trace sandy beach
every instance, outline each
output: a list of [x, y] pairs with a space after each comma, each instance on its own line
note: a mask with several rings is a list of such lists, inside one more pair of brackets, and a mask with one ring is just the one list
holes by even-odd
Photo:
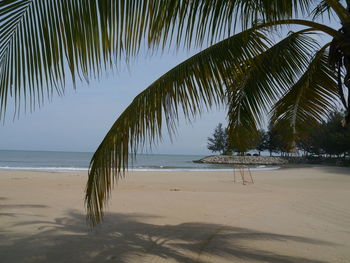
[[115, 189], [103, 223], [92, 230], [86, 223], [83, 196], [87, 177], [86, 173], [57, 173], [18, 171], [0, 171], [0, 262], [6, 263], [35, 262], [246, 262], [301, 263], [321, 263], [350, 262], [350, 169], [330, 167], [312, 167], [283, 169], [270, 171], [254, 171], [253, 176], [256, 181], [254, 185], [233, 184], [233, 172], [131, 172]]

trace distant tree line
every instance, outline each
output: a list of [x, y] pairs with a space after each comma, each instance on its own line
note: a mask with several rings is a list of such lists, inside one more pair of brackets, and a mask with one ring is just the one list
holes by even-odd
[[329, 157], [339, 157], [343, 156], [344, 157], [349, 156], [350, 152], [350, 126], [345, 127], [341, 124], [344, 118], [344, 114], [339, 112], [334, 112], [327, 121], [310, 125], [300, 133], [296, 141], [298, 148], [302, 151], [304, 155], [309, 155], [318, 156], [325, 155]]
[[298, 133], [294, 133], [292, 128], [287, 124], [282, 121], [277, 125], [269, 125], [268, 130], [259, 130], [254, 133], [249, 133], [249, 136], [240, 136], [238, 141], [228, 141], [228, 130], [220, 122], [216, 127], [212, 136], [208, 138], [208, 149], [214, 152], [218, 152], [222, 154], [230, 155], [234, 152], [240, 155], [245, 155], [248, 151], [255, 150], [260, 154], [264, 151], [268, 151], [271, 157], [274, 153], [284, 156], [288, 156], [293, 153], [298, 153], [307, 156], [345, 157], [350, 155], [350, 127], [342, 127], [342, 121], [344, 118], [344, 113], [340, 112], [335, 112], [330, 115], [328, 119], [320, 123], [317, 123], [310, 120], [302, 129], [298, 129]]

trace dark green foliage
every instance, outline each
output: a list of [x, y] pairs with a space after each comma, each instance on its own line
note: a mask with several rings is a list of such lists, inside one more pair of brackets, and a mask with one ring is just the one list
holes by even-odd
[[268, 137], [267, 146], [266, 150], [268, 150], [270, 154], [271, 157], [273, 152], [277, 152], [278, 148], [278, 135], [276, 131], [274, 130], [269, 129], [268, 133]]
[[287, 121], [281, 121], [276, 124], [277, 125], [270, 124], [269, 127], [267, 134], [266, 150], [270, 151], [270, 155], [271, 157], [272, 153], [277, 152], [281, 154], [282, 155], [286, 155], [295, 151], [295, 142], [292, 128]]
[[227, 150], [227, 129], [222, 126], [222, 123], [219, 123], [215, 129], [213, 135], [212, 133], [212, 137], [208, 137], [208, 143], [207, 148], [213, 152], [219, 152], [224, 155]]
[[321, 124], [317, 122], [314, 122], [310, 120], [308, 120], [308, 121], [310, 125], [305, 126], [304, 129], [300, 130], [297, 137], [296, 142], [298, 149], [302, 151], [304, 155], [308, 156], [309, 155], [315, 155], [319, 156], [323, 153], [322, 147], [323, 133], [321, 129]]
[[255, 148], [258, 142], [258, 134], [256, 130], [252, 130], [245, 127], [238, 127], [235, 129], [229, 131], [234, 134], [229, 134], [229, 148], [236, 152], [240, 155], [243, 155], [250, 150]]
[[[208, 144], [207, 148], [213, 152], [219, 152], [222, 154], [228, 155], [232, 154], [232, 151], [236, 152], [240, 155], [244, 155], [248, 151], [257, 147], [260, 143], [260, 131], [256, 132], [252, 132], [249, 130], [241, 128], [237, 129], [235, 133], [228, 136], [228, 129], [224, 127], [219, 123], [215, 129], [212, 137], [208, 137]], [[263, 148], [265, 146], [259, 145]], [[267, 142], [262, 142], [265, 144]]]
[[297, 141], [298, 148], [304, 151], [305, 154], [318, 155], [324, 154], [330, 156], [344, 156], [350, 154], [350, 126], [343, 127], [342, 122], [344, 120], [345, 114], [341, 112], [333, 112], [326, 121], [324, 121], [321, 123], [313, 123], [306, 129], [300, 132]]
[[321, 147], [326, 154], [339, 156], [346, 154], [350, 152], [350, 126], [343, 127], [341, 122], [344, 118], [344, 114], [337, 112], [333, 112], [327, 122], [325, 122], [321, 125], [322, 137], [323, 138], [322, 142]]
[[275, 152], [285, 156], [298, 150], [301, 151], [304, 156], [315, 157], [335, 157], [346, 156], [350, 154], [350, 127], [348, 126], [344, 127], [342, 124], [345, 117], [345, 112], [336, 112], [331, 113], [328, 119], [320, 123], [311, 118], [307, 119], [304, 125], [294, 134], [293, 129], [287, 122], [280, 122], [276, 125], [270, 124], [267, 132], [260, 129], [258, 143], [256, 147], [257, 151], [262, 151], [266, 150], [270, 152], [270, 155]]
[[260, 156], [261, 152], [262, 151], [268, 150], [269, 144], [268, 146], [269, 140], [269, 136], [267, 132], [265, 130], [261, 129], [258, 132], [257, 140], [257, 144], [256, 149], [259, 153]]
[[277, 134], [277, 148], [279, 152], [283, 155], [295, 152], [296, 151], [295, 144], [295, 137], [294, 133], [293, 128], [289, 123], [290, 122], [280, 122], [280, 123], [271, 129], [276, 130]]

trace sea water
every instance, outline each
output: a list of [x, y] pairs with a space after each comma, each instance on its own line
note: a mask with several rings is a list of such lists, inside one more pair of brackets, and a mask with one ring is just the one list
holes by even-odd
[[[75, 171], [88, 171], [90, 161], [92, 157], [93, 153], [87, 152], [65, 152], [43, 151], [26, 151], [4, 150], [0, 150], [0, 170], [11, 170], [52, 171], [56, 172]], [[193, 160], [198, 160], [204, 157], [203, 155], [184, 155], [162, 154], [137, 154], [135, 159], [129, 161], [129, 169], [139, 171], [194, 171], [210, 171], [217, 170], [219, 171], [232, 170], [234, 165], [212, 164], [193, 163]], [[252, 169], [265, 170], [277, 169], [278, 167], [256, 166]]]

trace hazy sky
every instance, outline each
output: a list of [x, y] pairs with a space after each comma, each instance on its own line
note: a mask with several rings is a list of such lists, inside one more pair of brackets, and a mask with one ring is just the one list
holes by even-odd
[[[97, 147], [110, 127], [135, 96], [164, 73], [191, 55], [191, 53], [181, 52], [175, 54], [156, 55], [151, 57], [141, 54], [136, 61], [127, 68], [119, 69], [119, 72], [104, 74], [99, 81], [95, 80], [91, 81], [89, 85], [81, 83], [77, 85], [77, 91], [73, 90], [72, 85], [68, 84], [66, 88], [66, 94], [62, 97], [55, 97], [51, 103], [46, 102], [44, 106], [33, 113], [21, 114], [20, 118], [12, 122], [10, 113], [5, 124], [0, 126], [0, 149], [29, 150], [72, 151], [94, 151]], [[210, 154], [206, 147], [208, 137], [219, 122], [226, 124], [225, 110], [221, 109], [211, 111], [198, 118], [191, 124], [181, 120], [178, 130], [178, 134], [172, 144], [168, 138], [151, 151], [155, 153], [194, 154]], [[330, 24], [336, 28], [340, 26], [332, 18]]]
[[[168, 54], [150, 57], [143, 54], [127, 68], [122, 69], [118, 72], [103, 75], [100, 80], [92, 80], [89, 85], [81, 83], [77, 85], [77, 91], [73, 90], [72, 85], [67, 85], [65, 97], [54, 97], [51, 103], [47, 102], [43, 107], [32, 113], [21, 114], [19, 119], [12, 121], [12, 115], [8, 114], [5, 125], [0, 126], [0, 149], [67, 151], [94, 151], [97, 147], [112, 124], [137, 94], [168, 70], [192, 54], [180, 53], [178, 54]], [[196, 154], [208, 154], [209, 152], [206, 148], [207, 138], [212, 132], [218, 122], [226, 122], [224, 109], [208, 112], [191, 124], [184, 121], [180, 123], [177, 136], [172, 142], [167, 138], [151, 152], [155, 153]]]

